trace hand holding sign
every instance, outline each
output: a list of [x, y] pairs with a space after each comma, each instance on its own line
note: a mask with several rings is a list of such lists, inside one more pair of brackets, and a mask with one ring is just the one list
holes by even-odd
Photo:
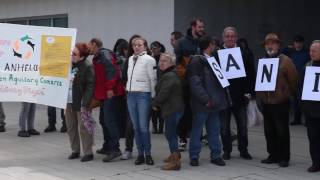
[[302, 96], [302, 100], [320, 101], [320, 92], [319, 88], [320, 74], [320, 67], [306, 67], [304, 82]]
[[219, 57], [221, 66], [221, 68], [224, 72], [225, 76], [226, 74], [227, 79], [232, 79], [236, 78], [245, 77], [246, 75], [244, 64], [241, 52], [239, 47], [235, 47], [237, 48], [232, 48], [220, 50], [218, 52]]
[[229, 86], [229, 82], [228, 81], [224, 75], [222, 70], [221, 69], [219, 65], [214, 57], [212, 57], [207, 59], [210, 65], [210, 66], [215, 74], [217, 78], [222, 86], [224, 88], [228, 86]]
[[255, 90], [258, 91], [273, 91], [275, 90], [277, 77], [279, 64], [279, 58], [270, 58], [266, 59], [259, 59], [259, 61], [256, 79], [256, 83]]

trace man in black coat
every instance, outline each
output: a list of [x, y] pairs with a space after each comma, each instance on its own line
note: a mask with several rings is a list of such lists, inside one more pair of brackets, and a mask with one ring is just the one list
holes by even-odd
[[[244, 77], [233, 79], [229, 79], [230, 85], [228, 89], [230, 93], [233, 105], [229, 108], [221, 113], [221, 117], [222, 121], [221, 126], [221, 134], [224, 152], [223, 157], [225, 160], [229, 160], [231, 158], [232, 146], [232, 142], [230, 126], [232, 112], [234, 116], [236, 121], [237, 129], [238, 149], [241, 157], [248, 160], [252, 159], [251, 155], [248, 152], [248, 142], [247, 115], [246, 111], [248, 103], [250, 97], [254, 95], [255, 73], [253, 56], [251, 56], [245, 49], [241, 49], [242, 56], [244, 63], [246, 73], [246, 77]], [[232, 27], [226, 27], [223, 31], [223, 44], [222, 49], [234, 48], [237, 47], [237, 32], [236, 28]], [[216, 51], [214, 55], [218, 61], [220, 60]]]
[[[320, 106], [320, 102], [318, 101], [312, 101], [302, 100], [302, 108], [306, 118], [306, 123], [308, 135], [309, 143], [309, 148], [312, 161], [312, 166], [308, 168], [308, 172], [316, 172], [320, 171], [320, 111], [319, 113]], [[310, 48], [310, 53], [311, 61], [307, 63], [307, 66], [320, 67], [320, 40], [315, 40], [312, 44]], [[305, 72], [303, 72], [303, 76], [300, 82], [304, 81]], [[301, 88], [302, 90], [302, 86], [301, 84]]]

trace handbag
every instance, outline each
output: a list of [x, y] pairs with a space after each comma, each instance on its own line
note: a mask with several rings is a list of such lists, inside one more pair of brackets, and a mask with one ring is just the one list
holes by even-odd
[[256, 105], [256, 100], [250, 100], [247, 108], [248, 125], [248, 127], [255, 127], [260, 125], [263, 124], [263, 116], [259, 109], [258, 108], [257, 103]]

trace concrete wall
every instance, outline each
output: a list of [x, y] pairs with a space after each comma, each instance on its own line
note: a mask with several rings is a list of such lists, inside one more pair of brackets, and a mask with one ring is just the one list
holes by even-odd
[[310, 0], [306, 1], [298, 0], [244, 0], [204, 0], [200, 1], [188, 0], [175, 0], [175, 29], [184, 32], [189, 25], [189, 22], [192, 17], [201, 17], [204, 19], [206, 26], [206, 31], [208, 34], [220, 37], [224, 27], [229, 26], [235, 26], [239, 32], [239, 36], [247, 38], [251, 47], [254, 51], [257, 57], [261, 56], [263, 52], [260, 46], [260, 43], [268, 32], [273, 31], [280, 34], [280, 38], [284, 41], [284, 45], [288, 45], [292, 39], [293, 36], [298, 33], [304, 35], [308, 43], [312, 40], [316, 39], [320, 39], [320, 23], [318, 23], [320, 16], [318, 9], [320, 8], [320, 0]]
[[61, 14], [68, 14], [69, 27], [73, 27], [78, 29], [77, 41], [87, 41], [94, 37], [100, 37], [104, 41], [105, 47], [112, 48], [115, 42], [119, 38], [129, 39], [134, 34], [139, 34], [146, 38], [150, 44], [153, 40], [158, 40], [161, 42], [170, 50], [171, 48], [169, 40], [170, 34], [173, 30], [174, 10], [174, 0], [89, 0], [7, 0], [0, 0], [0, 20], [3, 19], [25, 17], [41, 16]]

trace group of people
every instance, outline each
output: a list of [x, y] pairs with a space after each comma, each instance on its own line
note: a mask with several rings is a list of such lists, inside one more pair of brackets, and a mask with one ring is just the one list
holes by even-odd
[[[248, 160], [253, 159], [248, 150], [248, 126], [247, 107], [250, 100], [257, 100], [264, 118], [264, 128], [268, 157], [260, 162], [267, 164], [277, 163], [281, 167], [288, 167], [290, 158], [289, 106], [292, 99], [294, 103], [295, 115], [292, 125], [300, 124], [302, 111], [305, 116], [311, 155], [312, 165], [308, 168], [309, 172], [320, 172], [320, 115], [318, 111], [320, 102], [301, 100], [301, 92], [306, 66], [320, 66], [320, 41], [316, 40], [312, 42], [309, 53], [303, 46], [304, 38], [296, 35], [292, 46], [281, 49], [282, 42], [276, 33], [268, 33], [261, 44], [265, 52], [264, 58], [279, 58], [279, 68], [277, 78], [276, 87], [274, 91], [255, 92], [256, 62], [246, 40], [238, 38], [238, 33], [236, 27], [226, 27], [222, 33], [222, 44], [218, 38], [213, 38], [205, 33], [205, 24], [200, 18], [192, 20], [185, 36], [177, 31], [171, 33], [171, 41], [175, 55], [166, 52], [165, 47], [158, 41], [151, 43], [150, 50], [146, 39], [138, 35], [132, 36], [128, 42], [122, 38], [118, 40], [113, 50], [105, 49], [100, 39], [94, 38], [87, 43], [77, 43], [72, 53], [72, 66], [71, 84], [67, 107], [65, 111], [65, 126], [69, 136], [72, 152], [68, 159], [76, 159], [80, 157], [81, 143], [83, 154], [81, 162], [91, 161], [94, 157], [92, 149], [95, 129], [95, 122], [91, 114], [93, 108], [100, 107], [99, 121], [103, 130], [104, 141], [102, 147], [96, 153], [105, 155], [102, 162], [110, 162], [118, 158], [125, 160], [132, 158], [133, 141], [135, 140], [138, 155], [134, 163], [138, 165], [142, 164], [153, 165], [149, 125], [151, 118], [153, 123], [153, 133], [163, 133], [163, 128], [169, 147], [170, 154], [164, 161], [163, 170], [179, 170], [181, 166], [181, 152], [189, 145], [190, 166], [199, 166], [199, 160], [202, 139], [206, 139], [210, 150], [210, 162], [219, 166], [226, 166], [225, 160], [231, 160], [232, 143], [231, 118], [233, 114], [237, 126], [236, 137], [241, 158]], [[211, 67], [207, 59], [213, 57], [220, 62], [217, 50], [240, 47], [246, 73], [245, 77], [229, 79], [229, 87], [223, 88]], [[18, 135], [23, 137], [40, 134], [33, 127], [35, 105], [31, 103], [23, 103], [20, 119], [21, 130]], [[0, 131], [4, 131], [4, 113], [0, 105]], [[125, 151], [121, 153], [119, 141], [120, 137], [125, 137]], [[55, 122], [50, 120], [46, 132], [55, 131]], [[93, 55], [92, 62], [88, 59], [88, 55]]]

